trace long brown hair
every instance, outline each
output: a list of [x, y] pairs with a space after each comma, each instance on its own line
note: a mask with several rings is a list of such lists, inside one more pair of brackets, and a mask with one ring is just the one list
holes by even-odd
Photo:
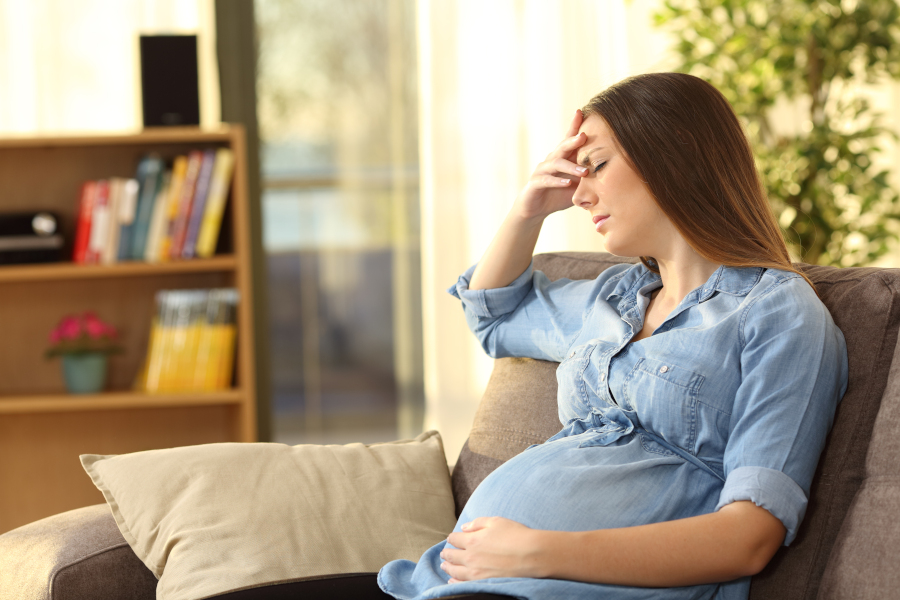
[[[585, 117], [594, 114], [606, 121], [626, 159], [646, 184], [658, 206], [694, 250], [708, 260], [729, 266], [775, 268], [800, 274], [816, 291], [815, 284], [793, 266], [782, 234], [769, 204], [755, 165], [749, 142], [730, 104], [714, 86], [694, 76], [680, 73], [653, 73], [630, 77], [597, 94], [582, 110]], [[653, 272], [660, 273], [653, 257], [640, 257], [644, 265]]]

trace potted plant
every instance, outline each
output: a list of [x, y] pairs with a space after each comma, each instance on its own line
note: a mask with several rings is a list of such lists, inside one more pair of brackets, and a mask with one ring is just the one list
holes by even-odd
[[[723, 92], [743, 121], [751, 141], [769, 198], [795, 260], [816, 264], [850, 267], [867, 265], [887, 253], [900, 235], [900, 195], [890, 182], [886, 161], [878, 156], [884, 145], [897, 137], [866, 98], [865, 85], [900, 79], [900, 5], [894, 0], [781, 0], [777, 2], [756, 2], [748, 0], [665, 0], [655, 19], [677, 35], [678, 70], [704, 78]], [[772, 114], [777, 102], [806, 113], [791, 127], [782, 122], [778, 128]]]
[[47, 358], [62, 356], [63, 374], [67, 390], [71, 393], [82, 394], [99, 392], [103, 389], [106, 378], [108, 355], [122, 351], [116, 341], [118, 336], [116, 328], [100, 319], [93, 311], [87, 311], [80, 315], [65, 315], [48, 337], [51, 345], [45, 353]]

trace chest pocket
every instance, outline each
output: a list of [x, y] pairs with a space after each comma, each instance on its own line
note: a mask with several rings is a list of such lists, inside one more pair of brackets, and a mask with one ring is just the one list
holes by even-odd
[[697, 405], [699, 393], [704, 380], [702, 375], [676, 365], [650, 358], [642, 358], [635, 365], [627, 377], [624, 388], [628, 401], [637, 413], [641, 426], [658, 435], [670, 443], [694, 454], [697, 423]]

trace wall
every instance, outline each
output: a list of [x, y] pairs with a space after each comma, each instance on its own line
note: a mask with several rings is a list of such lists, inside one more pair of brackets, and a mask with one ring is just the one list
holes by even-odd
[[67, 132], [138, 130], [142, 123], [138, 37], [142, 33], [197, 33], [202, 125], [213, 125], [219, 122], [218, 69], [215, 56], [215, 32], [213, 0], [48, 0], [0, 0], [0, 135]]

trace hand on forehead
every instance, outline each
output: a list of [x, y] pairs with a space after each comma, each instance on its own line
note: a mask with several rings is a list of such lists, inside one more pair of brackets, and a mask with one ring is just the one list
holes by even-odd
[[613, 147], [612, 138], [612, 133], [605, 121], [600, 117], [596, 115], [590, 115], [582, 122], [579, 132], [584, 134], [585, 140], [582, 146], [578, 149], [576, 161], [579, 164], [583, 164], [592, 152], [599, 150]]

